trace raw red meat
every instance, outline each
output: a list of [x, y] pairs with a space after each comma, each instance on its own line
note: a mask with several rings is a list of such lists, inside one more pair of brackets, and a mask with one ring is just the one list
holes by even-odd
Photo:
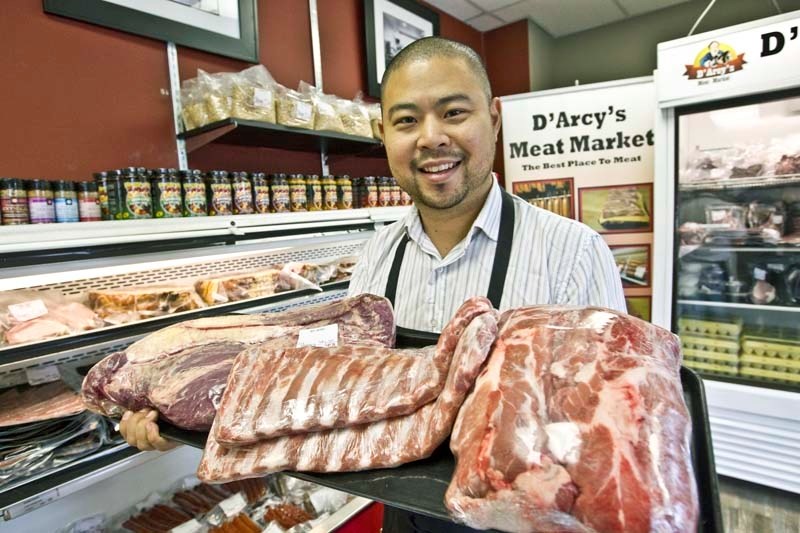
[[444, 384], [447, 370], [446, 362], [434, 359], [434, 346], [417, 350], [396, 350], [381, 347], [352, 345], [333, 348], [293, 348], [278, 350], [262, 345], [245, 350], [237, 356], [218, 410], [215, 438], [225, 446], [237, 446], [275, 437], [356, 425], [411, 413], [438, 396]]
[[131, 345], [126, 351], [110, 355], [90, 370], [83, 383], [83, 396], [90, 409], [109, 416], [120, 416], [126, 409], [137, 410], [148, 406], [157, 409], [167, 421], [185, 429], [208, 430], [211, 426], [235, 356], [244, 349], [255, 344], [268, 343], [276, 348], [287, 348], [296, 345], [300, 330], [338, 323], [338, 343], [371, 344], [390, 347], [394, 342], [394, 323], [391, 305], [385, 298], [371, 295], [362, 295], [333, 303], [279, 313], [206, 318], [180, 323], [156, 332]]
[[3, 409], [0, 413], [0, 427], [46, 420], [74, 415], [83, 412], [86, 408], [78, 393], [70, 389], [61, 381], [32, 387], [28, 386], [11, 388], [0, 394], [0, 405]]
[[473, 527], [521, 531], [683, 532], [696, 530], [698, 506], [690, 453], [690, 424], [679, 380], [681, 353], [675, 335], [635, 318], [606, 309], [539, 306], [507, 312], [503, 317], [501, 331], [487, 367], [460, 412], [451, 439], [451, 446], [458, 463], [445, 501], [453, 517]]
[[50, 338], [78, 333], [82, 331], [94, 329], [102, 326], [103, 322], [98, 318], [96, 314], [87, 307], [77, 302], [69, 302], [56, 304], [48, 302], [47, 309], [47, 314], [27, 321], [13, 323], [5, 334], [6, 343], [15, 344], [38, 341]]
[[266, 473], [285, 470], [325, 472], [350, 471], [391, 467], [428, 457], [449, 435], [457, 412], [479, 372], [495, 338], [497, 330], [496, 314], [486, 298], [474, 298], [465, 302], [442, 333], [434, 357], [448, 360], [448, 374], [443, 390], [436, 400], [410, 414], [348, 428], [337, 429], [260, 441], [254, 445], [235, 448], [224, 448], [213, 437], [217, 428], [212, 429], [197, 475], [205, 481], [219, 482], [262, 475]]

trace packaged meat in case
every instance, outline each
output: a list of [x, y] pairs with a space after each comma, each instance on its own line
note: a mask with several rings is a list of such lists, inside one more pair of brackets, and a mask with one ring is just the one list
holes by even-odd
[[455, 520], [476, 528], [495, 528], [507, 531], [597, 531], [608, 532], [695, 531], [698, 518], [698, 498], [691, 458], [691, 423], [683, 396], [679, 374], [682, 357], [677, 336], [641, 320], [603, 308], [538, 306], [507, 311], [501, 318], [502, 327], [486, 368], [460, 410], [449, 444], [458, 461], [444, 501]]
[[303, 332], [328, 326], [336, 329], [333, 344], [367, 344], [393, 346], [395, 325], [391, 305], [384, 297], [362, 295], [336, 302], [300, 309], [258, 315], [220, 316], [187, 321], [173, 325], [153, 333], [134, 343], [123, 352], [114, 353], [97, 363], [89, 372], [83, 382], [82, 394], [88, 408], [108, 416], [120, 416], [126, 410], [137, 410], [147, 407], [157, 409], [163, 418], [181, 428], [193, 430], [207, 430], [211, 427], [235, 357], [247, 347], [258, 344], [277, 349], [295, 346]]
[[205, 307], [205, 304], [193, 287], [192, 281], [164, 284], [146, 285], [114, 289], [92, 290], [88, 291], [88, 300], [91, 308], [101, 317], [108, 322], [114, 324], [119, 324], [179, 312], [192, 310]]
[[195, 282], [195, 289], [206, 304], [211, 305], [266, 296], [290, 290], [309, 289], [321, 290], [317, 284], [285, 268], [274, 267], [245, 272], [232, 273], [201, 279]]
[[17, 291], [0, 292], [0, 329], [3, 333], [0, 343], [17, 344], [39, 341], [56, 337], [71, 335], [101, 327], [105, 324], [98, 315], [81, 302], [78, 296], [66, 296], [57, 291], [33, 291], [23, 290]]

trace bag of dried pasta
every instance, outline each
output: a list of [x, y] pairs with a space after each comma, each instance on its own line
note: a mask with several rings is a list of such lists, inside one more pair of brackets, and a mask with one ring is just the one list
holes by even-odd
[[351, 135], [371, 138], [373, 134], [369, 116], [366, 108], [362, 101], [353, 101], [342, 99], [337, 99], [336, 104], [337, 110], [344, 127], [344, 132]]
[[198, 68], [198, 78], [202, 91], [209, 122], [214, 122], [226, 119], [231, 116], [232, 88], [233, 84], [232, 73], [220, 73], [210, 74]]
[[276, 123], [275, 105], [277, 84], [268, 71], [263, 65], [256, 65], [231, 76], [232, 85], [231, 92], [231, 116], [242, 119]]
[[181, 108], [182, 108], [181, 115], [184, 126], [184, 131], [186, 131], [204, 126], [209, 122], [201, 89], [198, 78], [193, 78], [183, 81], [180, 92]]
[[372, 132], [372, 136], [376, 139], [381, 139], [380, 130], [380, 125], [382, 121], [381, 105], [378, 103], [373, 103], [369, 104], [366, 104], [367, 112], [370, 120], [370, 124]]
[[345, 132], [344, 127], [336, 109], [336, 97], [331, 95], [327, 95], [315, 87], [301, 80], [298, 88], [300, 93], [310, 98], [314, 105], [315, 116], [313, 129], [336, 132]]
[[315, 115], [313, 102], [310, 96], [301, 93], [282, 86], [278, 86], [276, 109], [277, 122], [283, 125], [302, 128], [313, 129]]

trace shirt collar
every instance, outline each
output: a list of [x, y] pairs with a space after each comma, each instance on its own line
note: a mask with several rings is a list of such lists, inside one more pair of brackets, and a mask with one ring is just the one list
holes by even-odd
[[[493, 184], [483, 206], [466, 237], [467, 243], [469, 243], [474, 235], [475, 229], [480, 229], [487, 237], [496, 242], [498, 239], [502, 201], [502, 192], [493, 172], [492, 176]], [[427, 236], [424, 231], [417, 207], [413, 205], [404, 218], [404, 225], [410, 238], [419, 244], [423, 244], [423, 235], [427, 240]]]

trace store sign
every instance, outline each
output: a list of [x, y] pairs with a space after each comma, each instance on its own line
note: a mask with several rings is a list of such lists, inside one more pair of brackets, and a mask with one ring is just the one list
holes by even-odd
[[704, 97], [725, 91], [747, 91], [748, 87], [767, 86], [772, 90], [800, 84], [800, 39], [799, 35], [800, 18], [781, 16], [765, 20], [763, 25], [746, 24], [743, 29], [736, 31], [736, 27], [660, 44], [658, 48], [658, 100], [662, 103], [700, 96]]
[[655, 88], [651, 78], [634, 79], [502, 98], [502, 120], [506, 187], [513, 193], [535, 206], [569, 218], [577, 219], [604, 236], [612, 249], [631, 311], [638, 310], [643, 318], [649, 319], [651, 289], [650, 284], [653, 203]]

